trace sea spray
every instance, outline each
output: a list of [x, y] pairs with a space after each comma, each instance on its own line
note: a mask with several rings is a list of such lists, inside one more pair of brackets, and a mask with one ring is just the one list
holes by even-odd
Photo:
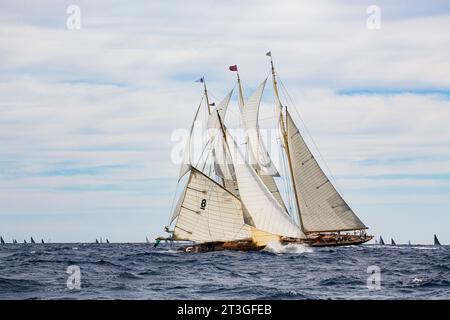
[[302, 244], [298, 244], [292, 243], [284, 245], [282, 244], [278, 241], [270, 241], [263, 250], [267, 252], [278, 254], [289, 253], [300, 254], [313, 252], [312, 248], [306, 245]]

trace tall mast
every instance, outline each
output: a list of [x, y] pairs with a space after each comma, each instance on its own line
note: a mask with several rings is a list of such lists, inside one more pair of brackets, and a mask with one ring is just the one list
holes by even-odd
[[244, 108], [244, 98], [243, 91], [239, 74], [238, 70], [237, 72], [237, 77], [239, 92], [239, 106], [242, 108]]
[[[280, 112], [279, 121], [284, 143], [285, 148], [287, 156], [291, 180], [295, 198], [295, 202], [299, 219], [301, 229], [303, 233], [307, 233], [304, 228], [301, 214], [300, 209], [298, 195], [296, 185], [294, 179], [293, 170], [290, 152], [288, 141], [287, 131], [283, 120], [282, 111], [282, 106], [279, 94], [277, 83], [275, 70], [272, 57], [270, 50], [266, 55], [270, 57], [271, 68], [274, 91], [277, 102], [278, 107]], [[286, 108], [286, 117], [287, 115], [287, 106]]]
[[205, 97], [208, 110], [209, 116], [211, 113], [209, 99], [206, 85], [206, 81], [205, 81], [204, 77], [202, 77], [204, 88], [204, 93]]

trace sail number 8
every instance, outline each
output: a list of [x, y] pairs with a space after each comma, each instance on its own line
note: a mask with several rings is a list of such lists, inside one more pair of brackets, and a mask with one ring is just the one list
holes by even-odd
[[205, 210], [207, 201], [206, 199], [202, 199], [200, 206], [200, 209]]

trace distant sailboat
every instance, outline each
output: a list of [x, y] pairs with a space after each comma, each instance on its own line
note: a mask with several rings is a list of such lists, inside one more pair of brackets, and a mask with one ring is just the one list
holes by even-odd
[[32, 236], [30, 239], [30, 240], [32, 244], [35, 244], [35, 242]]
[[4, 239], [0, 236], [0, 242], [3, 246], [5, 243]]
[[100, 239], [100, 243], [103, 243], [102, 236]]
[[381, 245], [385, 245], [385, 243], [382, 237], [380, 235], [379, 244]]
[[438, 239], [435, 233], [434, 235], [434, 245], [436, 246], [440, 246], [441, 244]]
[[95, 243], [98, 244], [99, 243], [98, 239], [95, 239]]
[[110, 243], [108, 239], [106, 237], [106, 243], [109, 244]]
[[150, 242], [147, 236], [146, 239], [146, 243], [149, 244], [150, 244]]
[[391, 238], [391, 245], [396, 245], [396, 244], [393, 238]]
[[41, 239], [41, 243], [44, 244], [45, 244], [45, 243], [43, 239]]
[[13, 244], [17, 244], [18, 243], [16, 239], [13, 239]]
[[411, 241], [408, 241], [408, 245], [411, 246]]
[[23, 243], [26, 244], [27, 244], [27, 241], [24, 239]]

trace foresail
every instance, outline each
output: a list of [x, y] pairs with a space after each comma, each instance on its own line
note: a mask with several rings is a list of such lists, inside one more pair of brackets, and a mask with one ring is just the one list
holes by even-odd
[[247, 212], [250, 215], [253, 226], [260, 230], [276, 235], [300, 238], [304, 236], [300, 229], [291, 218], [274, 197], [252, 167], [245, 161], [233, 137], [227, 131], [227, 139], [235, 168], [237, 184], [238, 184], [240, 197], [244, 207], [244, 216]]
[[301, 218], [304, 230], [309, 232], [322, 231], [354, 230], [367, 228], [355, 214], [336, 190], [318, 164], [305, 142], [288, 111], [286, 122], [290, 157], [292, 162], [293, 176], [297, 191]]
[[174, 231], [174, 239], [181, 239], [190, 240], [198, 242], [221, 241], [229, 241], [233, 240], [246, 239], [251, 237], [249, 226], [244, 223], [241, 201], [231, 193], [196, 169], [192, 168], [184, 196], [180, 205], [180, 209]]

